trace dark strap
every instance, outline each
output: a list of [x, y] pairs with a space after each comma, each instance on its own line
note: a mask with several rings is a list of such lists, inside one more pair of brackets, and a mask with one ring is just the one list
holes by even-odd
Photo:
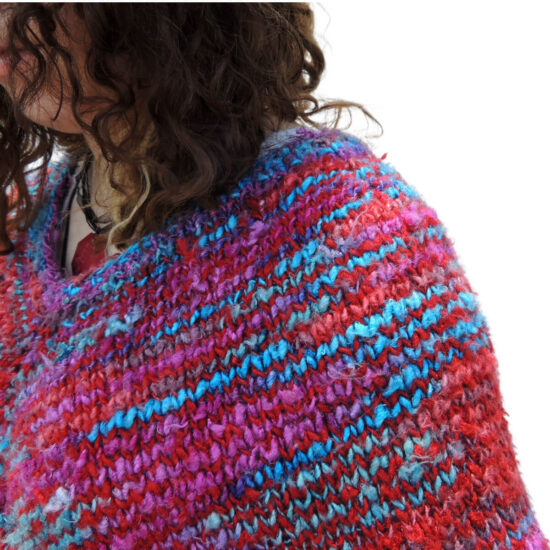
[[[77, 186], [77, 201], [85, 215], [88, 224], [91, 228], [93, 232], [98, 234], [106, 232], [112, 227], [112, 223], [109, 212], [107, 212], [100, 217], [97, 217], [91, 206], [88, 178], [88, 173], [93, 157], [90, 155], [87, 159], [79, 179], [79, 183]], [[103, 223], [107, 223], [107, 225], [103, 227], [99, 225]]]
[[67, 196], [65, 199], [63, 207], [63, 224], [61, 230], [63, 237], [62, 246], [58, 255], [59, 264], [64, 268], [65, 268], [67, 248], [69, 227], [70, 211], [71, 207], [78, 183], [78, 178], [75, 177], [75, 168], [72, 168], [71, 175], [74, 179], [74, 180]]

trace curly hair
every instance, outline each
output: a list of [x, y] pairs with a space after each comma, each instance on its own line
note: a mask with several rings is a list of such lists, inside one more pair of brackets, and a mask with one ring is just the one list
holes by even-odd
[[[68, 134], [30, 121], [22, 112], [48, 87], [60, 60], [64, 63], [72, 89], [69, 94], [73, 115], [78, 124], [96, 140], [109, 166], [107, 183], [113, 198], [108, 207], [115, 223], [107, 235], [107, 244], [121, 249], [160, 227], [173, 213], [183, 211], [193, 202], [207, 208], [217, 207], [219, 195], [238, 182], [256, 160], [270, 123], [274, 132], [285, 123], [321, 126], [310, 117], [329, 108], [336, 111], [331, 127], [338, 126], [343, 109], [358, 108], [381, 127], [380, 123], [359, 103], [338, 100], [321, 104], [311, 93], [317, 88], [326, 65], [324, 55], [314, 36], [314, 14], [307, 3], [27, 3], [14, 6], [8, 26], [9, 53], [19, 62], [18, 47], [27, 49], [37, 61], [37, 69], [32, 79], [26, 77], [23, 92], [14, 100], [0, 86], [0, 246], [6, 255], [15, 249], [7, 230], [25, 231], [32, 223], [41, 205], [48, 164], [57, 147], [64, 149], [71, 162], [78, 162], [92, 153], [82, 134]], [[71, 54], [54, 36], [57, 26], [69, 33], [60, 13], [64, 6], [71, 6], [85, 26], [90, 44], [86, 59], [86, 70], [94, 81], [113, 92], [111, 98], [85, 97]], [[38, 196], [32, 197], [25, 180], [25, 168], [39, 161]], [[83, 105], [101, 105], [108, 107], [97, 110], [90, 126], [81, 118]], [[31, 18], [38, 23], [41, 39], [27, 25]]]

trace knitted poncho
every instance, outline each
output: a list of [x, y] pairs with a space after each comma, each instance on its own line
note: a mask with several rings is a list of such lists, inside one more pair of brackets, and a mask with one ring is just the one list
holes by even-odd
[[336, 129], [299, 127], [262, 151], [248, 174], [222, 196], [221, 206], [207, 210], [196, 205], [93, 270], [66, 279], [55, 259], [63, 200], [71, 184], [71, 167], [65, 155], [50, 164], [48, 198], [31, 228], [17, 237], [15, 253], [0, 257], [0, 524], [2, 548], [177, 549], [227, 548], [436, 549], [547, 549], [518, 466], [499, 387], [498, 366], [487, 323], [442, 222], [416, 189], [357, 136]]

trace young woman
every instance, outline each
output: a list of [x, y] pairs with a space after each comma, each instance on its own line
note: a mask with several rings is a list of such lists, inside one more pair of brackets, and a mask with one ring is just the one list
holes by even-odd
[[[324, 69], [324, 57], [313, 35], [313, 15], [307, 4], [52, 3], [0, 5], [0, 266], [0, 534], [2, 548], [339, 548], [449, 549], [548, 548], [522, 481], [499, 390], [498, 367], [486, 320], [441, 221], [415, 188], [359, 138], [337, 128], [342, 109], [361, 105], [342, 101], [320, 105], [313, 95]], [[332, 108], [337, 115], [332, 125], [315, 124], [311, 115]]]

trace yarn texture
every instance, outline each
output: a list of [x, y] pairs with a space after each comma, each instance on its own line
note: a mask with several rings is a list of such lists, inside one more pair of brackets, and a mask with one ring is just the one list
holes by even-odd
[[[30, 230], [17, 236], [15, 252], [0, 258], [0, 547], [8, 549], [216, 549], [299, 548], [424, 550], [487, 549], [548, 549], [521, 475], [500, 392], [497, 361], [486, 320], [444, 225], [418, 191], [361, 139], [340, 129], [299, 127], [267, 139], [253, 167], [211, 210], [195, 206], [100, 265], [68, 278], [56, 260], [62, 207], [74, 169], [63, 155], [48, 167], [47, 201]], [[30, 190], [37, 190], [37, 182], [28, 176]]]

